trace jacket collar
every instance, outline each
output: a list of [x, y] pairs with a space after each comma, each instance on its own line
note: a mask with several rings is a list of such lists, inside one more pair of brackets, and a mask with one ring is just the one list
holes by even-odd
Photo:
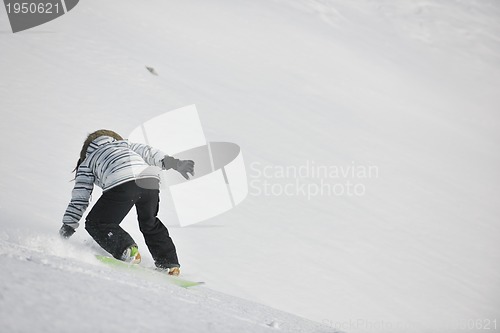
[[110, 143], [118, 141], [116, 139], [109, 136], [100, 136], [91, 142], [88, 147], [86, 152], [86, 156], [88, 156], [100, 148]]

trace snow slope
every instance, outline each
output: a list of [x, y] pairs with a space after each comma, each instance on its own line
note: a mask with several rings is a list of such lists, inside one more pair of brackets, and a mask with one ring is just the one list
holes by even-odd
[[56, 239], [32, 238], [27, 245], [14, 244], [10, 241], [1, 240], [0, 247], [2, 252], [3, 280], [10, 282], [2, 285], [1, 320], [3, 332], [65, 332], [69, 330], [77, 332], [120, 332], [127, 331], [152, 332], [174, 330], [178, 332], [269, 332], [275, 330], [287, 332], [331, 332], [332, 330], [310, 321], [257, 304], [246, 301], [201, 287], [187, 290], [167, 283], [159, 273], [141, 274], [137, 271], [127, 272], [106, 266], [96, 264], [92, 255], [78, 247], [67, 245]]
[[[500, 306], [498, 171], [500, 60], [500, 7], [496, 1], [354, 1], [323, 0], [271, 1], [171, 1], [86, 0], [61, 18], [26, 32], [11, 34], [4, 8], [0, 9], [0, 92], [2, 172], [0, 197], [2, 265], [0, 323], [11, 330], [62, 330], [84, 316], [81, 332], [91, 326], [116, 331], [133, 325], [148, 330], [159, 328], [193, 331], [255, 331], [275, 329], [265, 326], [273, 321], [284, 331], [342, 330], [349, 332], [456, 332], [470, 319], [485, 324], [497, 319]], [[91, 254], [99, 251], [82, 228], [65, 244], [56, 235], [72, 186], [71, 173], [85, 134], [99, 128], [110, 128], [125, 135], [142, 122], [172, 109], [196, 102], [208, 140], [237, 142], [242, 148], [251, 186], [250, 196], [236, 209], [201, 224], [186, 228], [170, 227], [186, 276], [207, 281], [207, 287], [187, 291], [170, 288], [157, 281], [133, 281], [94, 263]], [[278, 171], [286, 167], [297, 169], [307, 164], [327, 167], [376, 166], [376, 177], [346, 179], [363, 184], [367, 192], [361, 196], [264, 193], [266, 182], [278, 190], [291, 183], [296, 187], [346, 181], [325, 176], [283, 177]], [[145, 249], [133, 213], [122, 223]], [[246, 299], [323, 323], [324, 327], [228, 295]], [[108, 322], [105, 318], [137, 315], [148, 320]], [[144, 67], [153, 66], [160, 76], [152, 76]], [[36, 316], [25, 321], [26, 314], [36, 308]], [[153, 260], [143, 251], [146, 265]], [[480, 330], [476, 323], [468, 331]], [[133, 301], [135, 309], [125, 307]]]

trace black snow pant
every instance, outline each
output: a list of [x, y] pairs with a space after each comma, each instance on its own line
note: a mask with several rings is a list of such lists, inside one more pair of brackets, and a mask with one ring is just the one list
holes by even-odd
[[[159, 190], [139, 187], [135, 181], [129, 181], [104, 192], [86, 218], [86, 229], [97, 243], [114, 257], [118, 259], [129, 246], [136, 244], [130, 235], [124, 230], [119, 225], [135, 204], [140, 229], [157, 267], [162, 268], [180, 267], [178, 260], [175, 246], [166, 227], [157, 217], [159, 206]], [[150, 179], [154, 182], [158, 183], [157, 179]]]

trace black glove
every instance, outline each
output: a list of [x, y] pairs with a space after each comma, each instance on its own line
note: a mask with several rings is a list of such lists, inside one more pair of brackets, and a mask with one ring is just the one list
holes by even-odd
[[177, 168], [175, 168], [184, 178], [189, 179], [189, 177], [188, 173], [190, 173], [192, 177], [193, 175], [194, 177], [194, 161], [190, 160], [178, 160], [177, 164]]
[[163, 165], [165, 170], [171, 169], [171, 168], [179, 172], [184, 178], [189, 179], [189, 177], [188, 172], [192, 176], [194, 176], [194, 161], [190, 160], [182, 160], [176, 159], [170, 156], [166, 156], [163, 160]]
[[66, 224], [63, 224], [60, 229], [59, 232], [60, 236], [65, 239], [67, 239], [72, 236], [75, 232], [75, 229], [72, 227]]

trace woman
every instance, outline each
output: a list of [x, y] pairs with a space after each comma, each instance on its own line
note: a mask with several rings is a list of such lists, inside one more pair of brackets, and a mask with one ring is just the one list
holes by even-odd
[[128, 142], [115, 132], [108, 130], [98, 130], [88, 136], [83, 145], [76, 168], [75, 186], [72, 192], [72, 198], [64, 215], [60, 235], [68, 239], [75, 231], [84, 212], [88, 206], [94, 183], [103, 189], [103, 193], [86, 218], [85, 228], [99, 245], [117, 259], [133, 263], [139, 263], [141, 259], [137, 245], [130, 235], [118, 225], [135, 204], [140, 229], [157, 267], [166, 270], [171, 275], [180, 275], [180, 267], [175, 246], [166, 227], [157, 217], [159, 206], [159, 169], [175, 169], [188, 180], [189, 174], [194, 175], [194, 162], [190, 160], [179, 160], [147, 145]]

